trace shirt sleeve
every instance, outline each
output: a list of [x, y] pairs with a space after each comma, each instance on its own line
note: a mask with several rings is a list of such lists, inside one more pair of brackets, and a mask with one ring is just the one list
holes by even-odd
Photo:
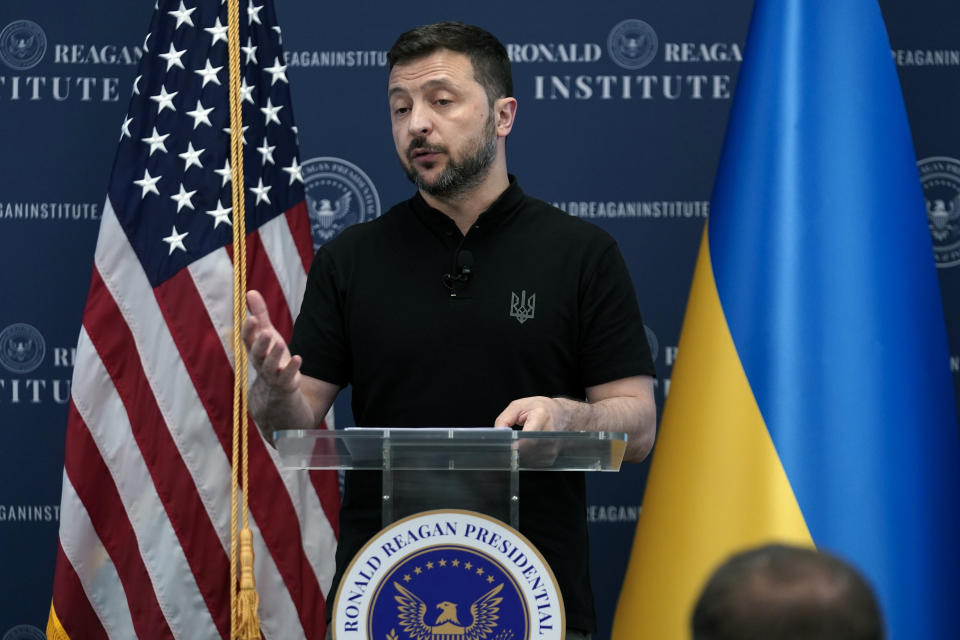
[[612, 242], [603, 250], [594, 266], [585, 276], [580, 300], [581, 328], [579, 353], [583, 384], [587, 387], [637, 375], [656, 376], [642, 318], [637, 304], [635, 292], [628, 270], [616, 244]]
[[300, 312], [294, 324], [293, 333], [289, 347], [291, 354], [302, 356], [301, 372], [306, 375], [343, 387], [350, 383], [352, 376], [345, 325], [343, 288], [334, 259], [326, 249], [321, 248], [314, 259], [309, 272]]

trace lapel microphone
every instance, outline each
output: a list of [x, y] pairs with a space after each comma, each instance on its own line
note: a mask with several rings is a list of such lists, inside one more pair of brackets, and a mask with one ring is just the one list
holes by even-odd
[[451, 297], [456, 297], [456, 290], [455, 286], [457, 282], [461, 282], [466, 283], [470, 278], [472, 274], [473, 264], [473, 256], [471, 251], [467, 250], [459, 250], [456, 255], [454, 273], [448, 273], [443, 275], [441, 279], [442, 283], [450, 292]]

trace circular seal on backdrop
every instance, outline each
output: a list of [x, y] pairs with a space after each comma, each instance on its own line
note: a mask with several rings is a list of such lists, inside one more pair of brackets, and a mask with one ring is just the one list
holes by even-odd
[[925, 197], [928, 223], [933, 244], [936, 263], [939, 268], [948, 268], [960, 264], [960, 160], [949, 157], [936, 156], [923, 159], [917, 162]]
[[371, 220], [379, 216], [381, 212], [380, 201], [376, 188], [368, 175], [355, 165], [343, 159], [331, 157], [310, 158], [302, 164], [302, 173], [315, 250], [350, 225]]
[[47, 40], [44, 32], [40, 26], [30, 20], [18, 20], [8, 24], [0, 33], [0, 57], [11, 69], [22, 70], [29, 69], [37, 65], [44, 56], [47, 45]]
[[658, 38], [656, 33], [650, 25], [642, 20], [636, 19], [626, 19], [617, 24], [611, 31], [608, 37], [608, 50], [615, 63], [625, 69], [634, 70], [647, 66], [654, 58], [658, 49]]
[[644, 325], [646, 337], [651, 354], [651, 359], [655, 362], [657, 358], [659, 350], [659, 343], [656, 334], [648, 326]]
[[44, 632], [34, 626], [25, 624], [23, 625], [18, 625], [10, 629], [3, 635], [2, 640], [46, 640], [46, 636]]
[[18, 323], [7, 326], [0, 334], [0, 364], [13, 373], [22, 374], [31, 372], [40, 365], [45, 355], [45, 341], [41, 333], [31, 325], [23, 323]]
[[334, 605], [333, 632], [334, 640], [414, 640], [468, 638], [475, 640], [561, 640], [566, 632], [562, 600], [554, 575], [540, 553], [520, 533], [496, 519], [475, 512], [460, 510], [437, 510], [413, 515], [384, 528], [361, 549], [344, 573]]

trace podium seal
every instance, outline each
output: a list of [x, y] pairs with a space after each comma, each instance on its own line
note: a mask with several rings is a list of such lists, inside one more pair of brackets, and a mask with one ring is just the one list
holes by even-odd
[[474, 512], [459, 510], [427, 511], [404, 519], [382, 530], [358, 553], [345, 572], [334, 606], [333, 638], [339, 640], [499, 640], [562, 639], [566, 629], [562, 601], [554, 576], [540, 553], [520, 533], [496, 519]]

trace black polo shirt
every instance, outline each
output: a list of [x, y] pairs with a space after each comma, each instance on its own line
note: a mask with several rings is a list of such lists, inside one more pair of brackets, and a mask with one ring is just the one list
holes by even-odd
[[[373, 221], [351, 227], [319, 249], [311, 268], [301, 311], [295, 325], [290, 351], [303, 357], [304, 374], [338, 385], [352, 385], [353, 410], [357, 426], [489, 427], [512, 399], [538, 395], [583, 399], [587, 387], [634, 375], [655, 374], [630, 277], [613, 238], [604, 231], [529, 196], [511, 179], [511, 185], [463, 237], [452, 219], [427, 205], [419, 193]], [[588, 560], [584, 473], [521, 473], [520, 529], [542, 553], [556, 575], [563, 596], [569, 627], [592, 630], [595, 624]], [[380, 474], [369, 472], [348, 472], [341, 514], [335, 585], [353, 555], [380, 527]], [[444, 274], [458, 274], [457, 254], [466, 251], [473, 259], [468, 280], [444, 283]]]

